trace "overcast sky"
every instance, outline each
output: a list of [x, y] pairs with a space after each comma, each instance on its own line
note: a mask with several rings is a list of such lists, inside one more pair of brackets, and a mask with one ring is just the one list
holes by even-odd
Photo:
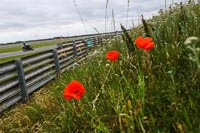
[[[96, 33], [93, 27], [94, 27], [100, 32], [105, 32], [105, 22], [106, 0], [76, 0], [76, 3], [81, 14], [84, 24], [85, 22], [86, 31], [77, 10], [74, 4], [73, 0], [1, 0], [0, 5], [0, 43], [10, 42], [17, 41], [24, 41], [32, 39], [40, 39], [51, 38], [57, 36], [69, 36], [85, 34], [91, 34]], [[132, 21], [136, 25], [138, 22], [139, 17], [142, 13], [147, 19], [153, 15], [156, 15], [159, 9], [165, 9], [165, 0], [130, 0], [128, 15], [128, 22], [127, 26], [128, 28], [132, 27]], [[112, 22], [112, 9], [114, 12], [114, 16], [115, 20], [116, 30], [120, 30], [120, 22], [126, 27], [127, 14], [127, 10], [128, 0], [109, 0], [108, 5], [106, 27], [106, 31], [112, 31], [114, 30]], [[166, 0], [168, 7], [172, 2], [177, 3], [184, 2], [187, 0]]]

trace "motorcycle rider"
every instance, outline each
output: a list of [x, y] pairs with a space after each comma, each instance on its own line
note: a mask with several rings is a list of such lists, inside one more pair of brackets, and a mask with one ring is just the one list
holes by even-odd
[[24, 41], [23, 44], [23, 48], [21, 49], [26, 50], [33, 50], [33, 48], [29, 45], [27, 45]]

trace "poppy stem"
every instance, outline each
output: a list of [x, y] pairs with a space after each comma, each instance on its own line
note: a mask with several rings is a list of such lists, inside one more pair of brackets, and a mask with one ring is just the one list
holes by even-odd
[[98, 98], [101, 92], [102, 94], [104, 90], [105, 82], [106, 82], [111, 71], [112, 66], [110, 66], [110, 67], [105, 78], [101, 87], [98, 94], [97, 94], [95, 98], [92, 102], [93, 108], [94, 111], [96, 108], [95, 104], [98, 99]]

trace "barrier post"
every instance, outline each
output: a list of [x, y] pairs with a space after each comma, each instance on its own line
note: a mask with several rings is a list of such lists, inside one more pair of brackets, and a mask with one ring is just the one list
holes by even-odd
[[53, 49], [53, 53], [55, 66], [57, 75], [58, 77], [60, 74], [60, 66], [59, 62], [58, 53], [56, 49]]
[[28, 100], [28, 96], [26, 84], [24, 70], [23, 69], [22, 60], [20, 59], [15, 59], [16, 68], [18, 73], [19, 85], [21, 90], [22, 98], [23, 102], [26, 102]]
[[74, 56], [75, 58], [77, 55], [77, 51], [76, 42], [74, 40], [73, 43]]

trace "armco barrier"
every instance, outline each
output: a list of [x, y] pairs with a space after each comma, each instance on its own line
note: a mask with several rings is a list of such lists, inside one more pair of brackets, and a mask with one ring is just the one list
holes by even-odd
[[[86, 44], [86, 41], [89, 40], [92, 42], [93, 46], [100, 45], [102, 44], [102, 35], [92, 37], [74, 41], [62, 44], [62, 48], [54, 49], [46, 51], [23, 58], [14, 60], [6, 63], [0, 64], [0, 114], [6, 109], [19, 101], [25, 102], [29, 99], [29, 95], [47, 83], [61, 73], [62, 73], [71, 67], [82, 61], [87, 55], [89, 49]], [[107, 34], [105, 39], [112, 38], [117, 34]]]

